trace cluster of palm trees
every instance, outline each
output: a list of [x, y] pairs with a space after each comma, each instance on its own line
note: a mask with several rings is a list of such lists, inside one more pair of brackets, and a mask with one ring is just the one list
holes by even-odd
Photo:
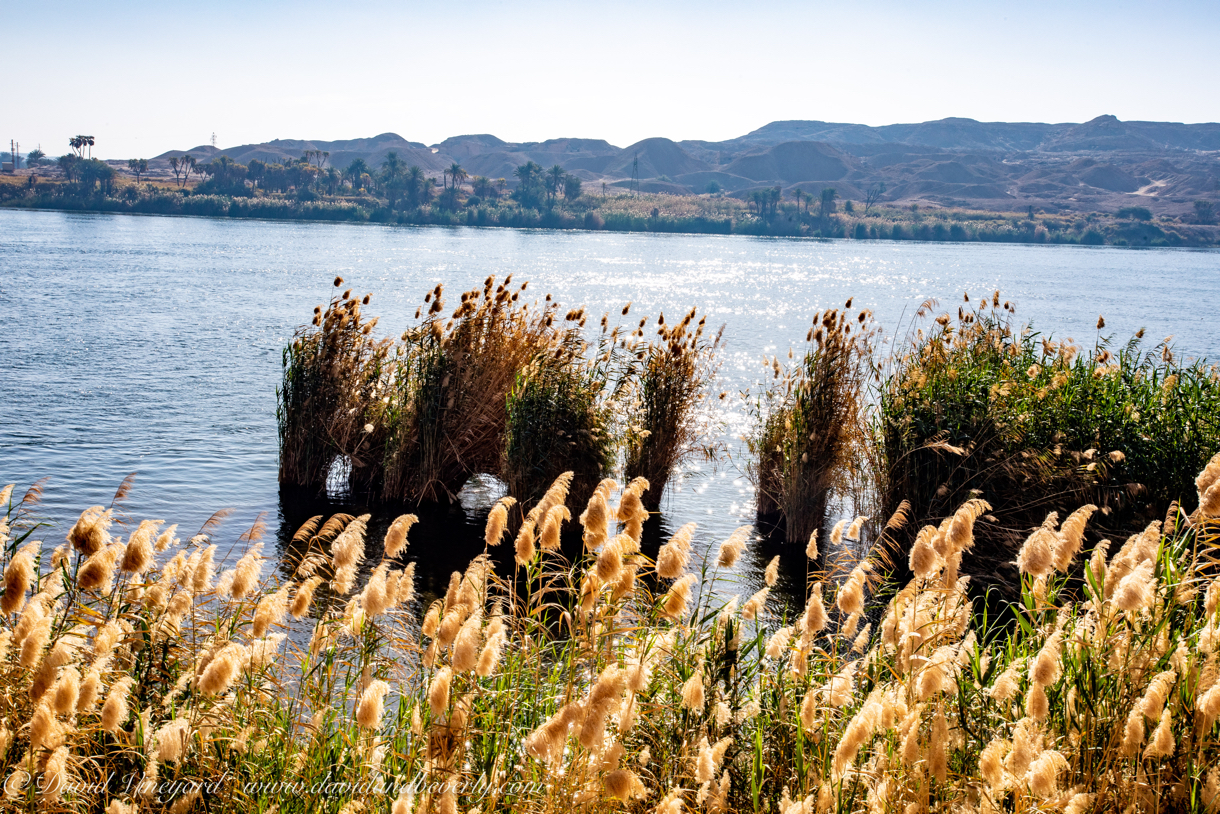
[[198, 168], [198, 161], [188, 153], [180, 157], [170, 157], [169, 163], [175, 177], [175, 182], [179, 188], [184, 187], [192, 173], [203, 174]]
[[[800, 216], [802, 199], [805, 203], [804, 214], [809, 215], [811, 202], [819, 200], [817, 215], [824, 221], [836, 210], [837, 191], [833, 188], [824, 188], [818, 198], [798, 187], [792, 192], [796, 203], [796, 211]], [[783, 197], [781, 186], [753, 190], [748, 200], [749, 205], [759, 216], [765, 218], [776, 214]]]
[[76, 155], [81, 158], [85, 157], [84, 152], [85, 148], [88, 148], [89, 152], [88, 158], [92, 159], [91, 150], [95, 143], [95, 138], [90, 135], [76, 135], [69, 139], [70, 146]]
[[554, 206], [561, 193], [567, 201], [573, 200], [581, 194], [582, 183], [579, 178], [570, 174], [559, 164], [547, 170], [531, 160], [519, 166], [513, 171], [519, 182], [514, 195], [520, 205], [531, 208], [539, 208], [544, 204], [549, 208]]
[[[217, 188], [209, 191], [228, 192], [246, 184], [280, 189], [310, 187], [326, 178], [332, 194], [346, 181], [353, 190], [370, 190], [383, 194], [390, 208], [405, 206], [413, 208], [434, 203], [448, 209], [459, 209], [469, 181], [469, 194], [478, 200], [499, 199], [509, 182], [504, 178], [492, 179], [481, 176], [471, 176], [457, 161], [441, 171], [441, 192], [436, 191], [436, 180], [417, 165], [410, 165], [395, 152], [389, 152], [379, 168], [373, 168], [364, 158], [356, 158], [344, 169], [323, 169], [329, 158], [329, 151], [307, 150], [299, 160], [288, 161], [285, 166], [252, 160], [247, 168], [224, 155], [213, 157], [209, 163], [202, 163], [189, 154], [171, 157], [168, 162], [178, 188], [185, 188], [193, 175], [210, 176]], [[518, 183], [513, 196], [521, 206], [531, 208], [554, 207], [561, 195], [569, 202], [581, 195], [581, 180], [558, 165], [546, 169], [531, 160], [513, 171]], [[71, 181], [78, 173], [78, 162], [84, 162], [83, 151], [95, 142], [91, 136], [77, 136], [70, 140], [74, 153], [60, 162]], [[150, 167], [148, 159], [132, 159], [126, 162], [138, 185]]]

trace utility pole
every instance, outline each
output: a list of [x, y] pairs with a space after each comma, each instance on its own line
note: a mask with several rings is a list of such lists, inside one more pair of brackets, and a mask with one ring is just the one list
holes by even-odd
[[632, 168], [631, 188], [634, 189], [635, 195], [638, 199], [639, 195], [638, 157], [638, 150], [634, 156]]

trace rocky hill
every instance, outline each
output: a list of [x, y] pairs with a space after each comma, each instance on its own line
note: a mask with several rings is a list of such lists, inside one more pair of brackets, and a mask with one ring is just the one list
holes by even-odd
[[1142, 204], [1159, 213], [1179, 214], [1188, 210], [1195, 199], [1220, 197], [1220, 123], [1194, 124], [1122, 121], [1108, 114], [1084, 123], [987, 123], [963, 118], [876, 127], [814, 121], [776, 121], [740, 137], [720, 142], [650, 138], [621, 149], [599, 139], [561, 138], [540, 142], [510, 143], [488, 134], [456, 136], [429, 147], [394, 134], [343, 141], [281, 140], [218, 150], [208, 146], [162, 154], [154, 166], [186, 151], [202, 161], [222, 153], [244, 164], [255, 158], [268, 162], [299, 158], [305, 150], [329, 150], [329, 165], [342, 168], [358, 157], [375, 167], [391, 152], [435, 175], [456, 161], [470, 174], [514, 182], [513, 169], [529, 160], [547, 167], [557, 164], [586, 181], [624, 187], [637, 177], [641, 190], [685, 194], [717, 191], [744, 197], [757, 188], [780, 186], [790, 195], [797, 188], [816, 194], [824, 187], [834, 187], [841, 198], [863, 198], [869, 190], [885, 185], [884, 201], [935, 203], [1004, 210], [1024, 209], [1031, 205], [1047, 211], [1095, 210]]

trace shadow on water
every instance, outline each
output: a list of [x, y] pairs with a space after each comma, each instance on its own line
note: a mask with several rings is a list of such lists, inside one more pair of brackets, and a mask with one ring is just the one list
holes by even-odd
[[[484, 552], [484, 529], [491, 506], [505, 493], [503, 485], [494, 478], [474, 477], [450, 505], [396, 506], [368, 505], [337, 494], [319, 495], [281, 486], [279, 494], [279, 524], [275, 537], [279, 577], [288, 579], [305, 551], [303, 545], [292, 540], [297, 530], [312, 517], [321, 515], [324, 520], [335, 514], [370, 515], [366, 531], [365, 556], [357, 584], [361, 586], [381, 561], [385, 534], [389, 526], [400, 514], [414, 513], [420, 520], [410, 529], [408, 549], [396, 560], [395, 568], [415, 563], [415, 608], [421, 615], [431, 602], [445, 594], [452, 572], [464, 572], [472, 560]], [[808, 569], [803, 547], [785, 543], [774, 535], [754, 535], [741, 561], [731, 570], [713, 568], [721, 540], [697, 540], [689, 568], [692, 573], [699, 573], [705, 557], [709, 579], [715, 573], [713, 606], [721, 604], [737, 593], [742, 602], [763, 586], [761, 575], [773, 557], [781, 556], [779, 579], [771, 592], [776, 609], [787, 604], [789, 617], [804, 606]], [[679, 527], [664, 511], [652, 515], [644, 524], [640, 551], [652, 561]], [[504, 578], [517, 574], [517, 594], [522, 597], [526, 588], [515, 565], [513, 535], [519, 526], [515, 523], [502, 544], [488, 550], [497, 575]], [[562, 535], [560, 554], [569, 562], [577, 562], [584, 555], [581, 528], [574, 518]], [[669, 582], [656, 577], [655, 572], [642, 570], [638, 577], [657, 595], [668, 589]], [[563, 598], [556, 596], [551, 598], [569, 608], [577, 597]], [[696, 596], [702, 596], [709, 586], [700, 585]]]

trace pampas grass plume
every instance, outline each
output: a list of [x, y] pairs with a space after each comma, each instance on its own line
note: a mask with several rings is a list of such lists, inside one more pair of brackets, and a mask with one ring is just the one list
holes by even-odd
[[1173, 756], [1176, 746], [1172, 730], [1172, 713], [1167, 707], [1160, 716], [1160, 721], [1149, 740], [1148, 745], [1143, 754], [1144, 759], [1163, 758]]
[[371, 682], [361, 695], [356, 711], [356, 722], [362, 728], [371, 730], [380, 728], [383, 715], [383, 704], [384, 698], [389, 689], [388, 683], [383, 680], [378, 679]]
[[239, 600], [244, 598], [254, 591], [261, 577], [263, 559], [261, 555], [262, 542], [254, 544], [238, 562], [232, 572], [231, 580], [228, 585], [227, 593], [233, 600]]
[[20, 549], [13, 557], [4, 571], [4, 593], [0, 600], [0, 610], [6, 615], [20, 611], [25, 604], [26, 596], [34, 579], [34, 557], [38, 549], [38, 544], [29, 544]]
[[1059, 678], [1061, 674], [1060, 653], [1062, 645], [1062, 633], [1057, 629], [1047, 640], [1039, 652], [1032, 665], [1029, 676], [1031, 681], [1044, 687], [1055, 683]]
[[1054, 568], [1055, 561], [1052, 546], [1056, 541], [1054, 533], [1044, 526], [1033, 532], [1027, 539], [1018, 553], [1017, 562], [1020, 573], [1044, 577], [1049, 575]]
[[139, 574], [147, 570], [152, 565], [154, 552], [153, 547], [154, 535], [156, 531], [164, 522], [159, 520], [143, 520], [130, 536], [119, 565], [121, 572]]
[[178, 762], [185, 756], [191, 734], [190, 720], [180, 717], [170, 721], [162, 726], [155, 734], [155, 741], [157, 745], [156, 759], [160, 762]]
[[705, 700], [704, 679], [701, 671], [696, 671], [682, 686], [681, 694], [682, 706], [695, 712], [702, 712]]
[[108, 530], [112, 522], [111, 510], [98, 505], [85, 509], [67, 535], [68, 542], [79, 552], [87, 557], [95, 554], [110, 544], [110, 539]]
[[769, 639], [767, 643], [765, 652], [768, 658], [778, 659], [783, 656], [788, 647], [792, 632], [792, 626], [785, 626], [777, 630]]
[[231, 642], [219, 650], [209, 662], [198, 682], [199, 689], [206, 694], [215, 695], [226, 692], [237, 678], [248, 662], [249, 656], [248, 651], [242, 645]]
[[393, 521], [387, 530], [384, 540], [385, 558], [394, 559], [405, 550], [407, 543], [407, 535], [412, 526], [419, 521], [415, 514], [406, 514], [398, 517]]
[[44, 804], [52, 804], [58, 801], [68, 784], [67, 767], [69, 752], [67, 746], [59, 746], [52, 753], [46, 764], [40, 784], [40, 791], [41, 799]]
[[758, 617], [763, 611], [770, 591], [770, 587], [764, 587], [757, 592], [748, 600], [742, 605], [742, 618], [747, 621], [751, 621]]
[[104, 730], [112, 733], [117, 732], [128, 716], [128, 694], [134, 682], [132, 678], [125, 676], [115, 681], [108, 693], [101, 713], [101, 725]]
[[764, 572], [764, 582], [769, 587], [774, 587], [778, 580], [780, 558], [777, 554], [767, 565]]
[[174, 524], [165, 529], [157, 538], [154, 547], [155, 552], [160, 553], [165, 551], [172, 546], [179, 542], [175, 536], [178, 525]]
[[541, 534], [539, 538], [539, 545], [544, 550], [555, 550], [560, 547], [562, 522], [570, 520], [570, 513], [565, 505], [559, 505], [549, 508], [543, 521]]
[[312, 575], [297, 587], [291, 606], [290, 612], [294, 619], [299, 620], [309, 613], [315, 590], [323, 581], [322, 577]]
[[606, 774], [603, 780], [603, 788], [608, 796], [627, 803], [634, 797], [646, 797], [646, 791], [639, 777], [629, 769], [620, 768]]
[[96, 668], [89, 671], [80, 684], [77, 702], [77, 712], [81, 714], [91, 712], [96, 704], [101, 684], [101, 674]]
[[80, 689], [80, 675], [76, 667], [68, 666], [62, 670], [52, 690], [52, 702], [57, 714], [64, 717], [69, 716], [76, 712]]
[[1153, 562], [1149, 560], [1144, 560], [1132, 571], [1121, 579], [1113, 597], [1114, 606], [1123, 611], [1132, 612], [1150, 606], [1155, 596], [1156, 580], [1153, 575]]
[[811, 590], [807, 605], [799, 623], [799, 627], [802, 633], [812, 636], [825, 628], [829, 621], [822, 597], [822, 583], [815, 583]]
[[467, 672], [474, 669], [478, 663], [481, 628], [481, 617], [475, 613], [464, 622], [456, 636], [453, 646], [452, 667], [453, 671], [457, 673]]
[[718, 567], [725, 568], [732, 568], [736, 563], [746, 548], [749, 533], [752, 527], [748, 526], [743, 526], [734, 530], [727, 540], [719, 548], [717, 563]]
[[989, 692], [990, 697], [998, 701], [1009, 701], [1014, 697], [1019, 689], [1018, 685], [1017, 672], [1018, 665], [1014, 664], [1001, 673], [997, 678]]
[[1032, 683], [1028, 691], [1026, 698], [1025, 707], [1026, 715], [1035, 720], [1044, 720], [1047, 716], [1049, 712], [1049, 702], [1043, 685], [1036, 683]]
[[429, 704], [433, 717], [438, 717], [448, 708], [449, 702], [450, 686], [453, 674], [450, 667], [446, 666], [439, 669], [431, 681], [428, 691]]
[[686, 612], [687, 603], [692, 589], [697, 582], [697, 578], [692, 574], [688, 574], [676, 581], [665, 595], [661, 605], [661, 615], [670, 620], [675, 620], [683, 616]]
[[285, 584], [277, 590], [264, 596], [256, 606], [253, 618], [251, 635], [255, 637], [262, 637], [270, 627], [281, 622], [288, 608], [288, 594], [291, 584]]
[[515, 543], [515, 560], [518, 566], [524, 567], [532, 561], [536, 552], [535, 545], [534, 524], [533, 520], [527, 520], [523, 525], [517, 536]]
[[689, 523], [681, 527], [659, 551], [656, 562], [657, 575], [665, 579], [676, 579], [682, 575], [689, 561], [691, 549], [691, 540], [697, 524]]

